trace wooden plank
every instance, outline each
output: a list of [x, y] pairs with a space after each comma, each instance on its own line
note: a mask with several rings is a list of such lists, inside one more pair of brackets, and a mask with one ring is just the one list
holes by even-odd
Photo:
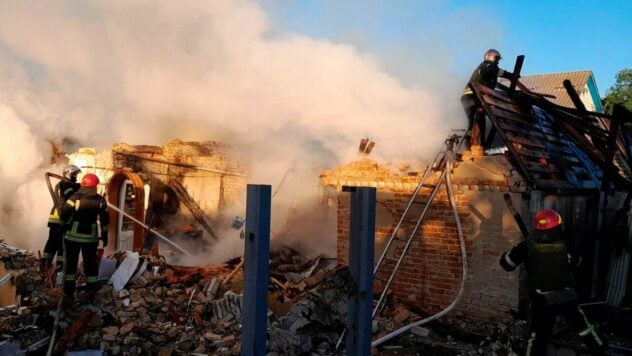
[[537, 179], [536, 182], [538, 188], [543, 189], [570, 189], [575, 188], [574, 186], [565, 181], [560, 180], [548, 179]]
[[564, 161], [569, 165], [581, 167], [584, 168], [582, 161], [576, 157], [559, 153], [556, 155], [552, 155], [551, 153], [543, 151], [537, 151], [521, 148], [516, 148], [516, 150], [525, 160], [529, 161], [533, 161], [537, 162], [541, 159], [552, 160], [556, 160], [555, 156], [562, 156]]
[[489, 111], [491, 111], [494, 116], [508, 120], [514, 121], [530, 125], [533, 125], [533, 121], [529, 117], [525, 115], [519, 115], [509, 111], [503, 109], [498, 107], [488, 107]]
[[522, 137], [516, 136], [508, 132], [505, 133], [506, 136], [508, 141], [513, 145], [517, 144], [530, 146], [533, 147], [541, 149], [547, 149], [545, 148], [547, 147], [539, 142], [535, 142], [531, 140]]
[[544, 165], [540, 163], [535, 163], [527, 161], [524, 161], [525, 165], [530, 171], [534, 172], [550, 174], [560, 174], [564, 171], [553, 164], [549, 163], [545, 165]]
[[536, 137], [542, 140], [559, 145], [567, 145], [571, 143], [569, 140], [565, 139], [553, 134], [548, 134], [541, 131], [537, 130], [532, 127], [519, 127], [519, 125], [509, 124], [499, 122], [497, 125], [505, 131], [510, 131], [517, 134], [532, 137]]
[[483, 99], [484, 103], [485, 104], [497, 107], [500, 107], [508, 111], [510, 111], [516, 114], [520, 115], [524, 115], [523, 111], [519, 106], [509, 103], [498, 100], [488, 95], [483, 95]]
[[[501, 137], [508, 145], [510, 156], [515, 163], [519, 169], [521, 174], [529, 185], [533, 187], [535, 184], [534, 178], [525, 165], [521, 156], [517, 154], [513, 147], [517, 144], [511, 141], [504, 132], [498, 130], [498, 133]], [[498, 129], [498, 123], [499, 121], [494, 114], [494, 108], [484, 106], [490, 120], [494, 126]], [[475, 91], [475, 92], [478, 97], [480, 101], [481, 98], [481, 94]]]
[[520, 78], [520, 73], [524, 60], [525, 56], [523, 55], [519, 55], [516, 60], [509, 90], [509, 93], [510, 97], [514, 93], [519, 76]]

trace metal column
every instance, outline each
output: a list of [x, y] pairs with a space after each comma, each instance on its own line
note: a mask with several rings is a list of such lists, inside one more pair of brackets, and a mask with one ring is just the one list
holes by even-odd
[[265, 355], [266, 351], [267, 321], [267, 305], [269, 270], [270, 228], [271, 202], [271, 185], [256, 185], [248, 184], [247, 189], [246, 223], [245, 236], [244, 267], [244, 281], [243, 304], [244, 311], [242, 327], [242, 340], [241, 355], [248, 356], [254, 356]]
[[374, 253], [375, 237], [375, 219], [376, 189], [365, 187], [343, 187], [343, 191], [351, 192], [350, 219], [349, 266], [354, 283], [354, 293], [349, 297], [348, 304], [346, 350], [347, 356], [358, 355], [371, 355], [372, 319], [373, 287]]

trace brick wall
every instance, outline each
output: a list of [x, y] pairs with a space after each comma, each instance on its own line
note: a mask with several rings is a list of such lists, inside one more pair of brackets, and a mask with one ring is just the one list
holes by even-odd
[[[178, 178], [187, 191], [205, 213], [211, 216], [216, 215], [223, 206], [242, 200], [245, 193], [245, 177], [236, 175], [224, 175], [217, 173], [147, 160], [121, 154], [114, 154], [114, 168], [130, 167], [133, 171], [143, 174], [149, 182], [152, 188], [152, 196], [161, 201], [166, 186], [171, 179]], [[161, 147], [151, 146], [116, 144], [112, 146], [112, 151], [120, 151], [140, 154], [173, 162], [179, 162], [216, 170], [243, 174], [244, 171], [240, 164], [230, 159], [226, 153], [227, 147], [219, 143], [211, 142], [185, 142], [178, 140], [172, 140]], [[179, 212], [186, 215], [191, 213], [182, 205]]]
[[[481, 162], [488, 157], [481, 157], [478, 162], [468, 161], [455, 168], [453, 176], [453, 189], [456, 196], [457, 208], [463, 229], [470, 268], [464, 295], [452, 315], [493, 321], [497, 321], [509, 318], [508, 309], [517, 305], [517, 274], [501, 271], [498, 261], [500, 255], [518, 241], [519, 231], [504, 205], [502, 194], [516, 186], [506, 163], [502, 157], [493, 157], [497, 162]], [[446, 189], [442, 188], [434, 201], [424, 222], [417, 233], [392, 285], [394, 295], [415, 304], [429, 313], [437, 312], [450, 304], [457, 294], [462, 278], [461, 254], [456, 225], [450, 208]], [[421, 178], [421, 172], [387, 169], [370, 160], [363, 160], [325, 172], [321, 177], [322, 185], [334, 187], [340, 192], [343, 185], [356, 186], [371, 186], [377, 188], [376, 225], [376, 263], [402, 214], [410, 197]], [[338, 202], [337, 256], [340, 263], [347, 263], [349, 231], [349, 193], [339, 193]], [[414, 221], [404, 221], [397, 236], [407, 237], [414, 228]], [[389, 276], [394, 264], [386, 263], [377, 276], [385, 278]], [[432, 188], [422, 188], [420, 199], [427, 198]], [[376, 293], [381, 291], [382, 283], [376, 279], [375, 286]], [[421, 206], [413, 205], [411, 209], [416, 210], [416, 217], [421, 211]], [[439, 174], [434, 174], [430, 180], [436, 182]]]

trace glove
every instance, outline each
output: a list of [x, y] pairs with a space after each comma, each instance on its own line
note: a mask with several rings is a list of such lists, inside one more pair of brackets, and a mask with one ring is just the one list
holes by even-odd
[[107, 234], [103, 234], [99, 239], [103, 244], [103, 248], [105, 248], [107, 246], [108, 242], [108, 238]]

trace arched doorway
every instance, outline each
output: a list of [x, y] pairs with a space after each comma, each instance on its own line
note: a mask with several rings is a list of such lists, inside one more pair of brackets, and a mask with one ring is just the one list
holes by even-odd
[[[145, 216], [145, 192], [143, 180], [136, 174], [127, 169], [121, 169], [114, 172], [108, 183], [107, 190], [107, 200], [111, 204], [142, 222], [144, 222]], [[108, 250], [131, 250], [137, 252], [142, 252], [145, 234], [143, 227], [136, 223], [114, 209], [110, 209], [110, 222], [109, 239], [114, 243], [108, 244]]]

